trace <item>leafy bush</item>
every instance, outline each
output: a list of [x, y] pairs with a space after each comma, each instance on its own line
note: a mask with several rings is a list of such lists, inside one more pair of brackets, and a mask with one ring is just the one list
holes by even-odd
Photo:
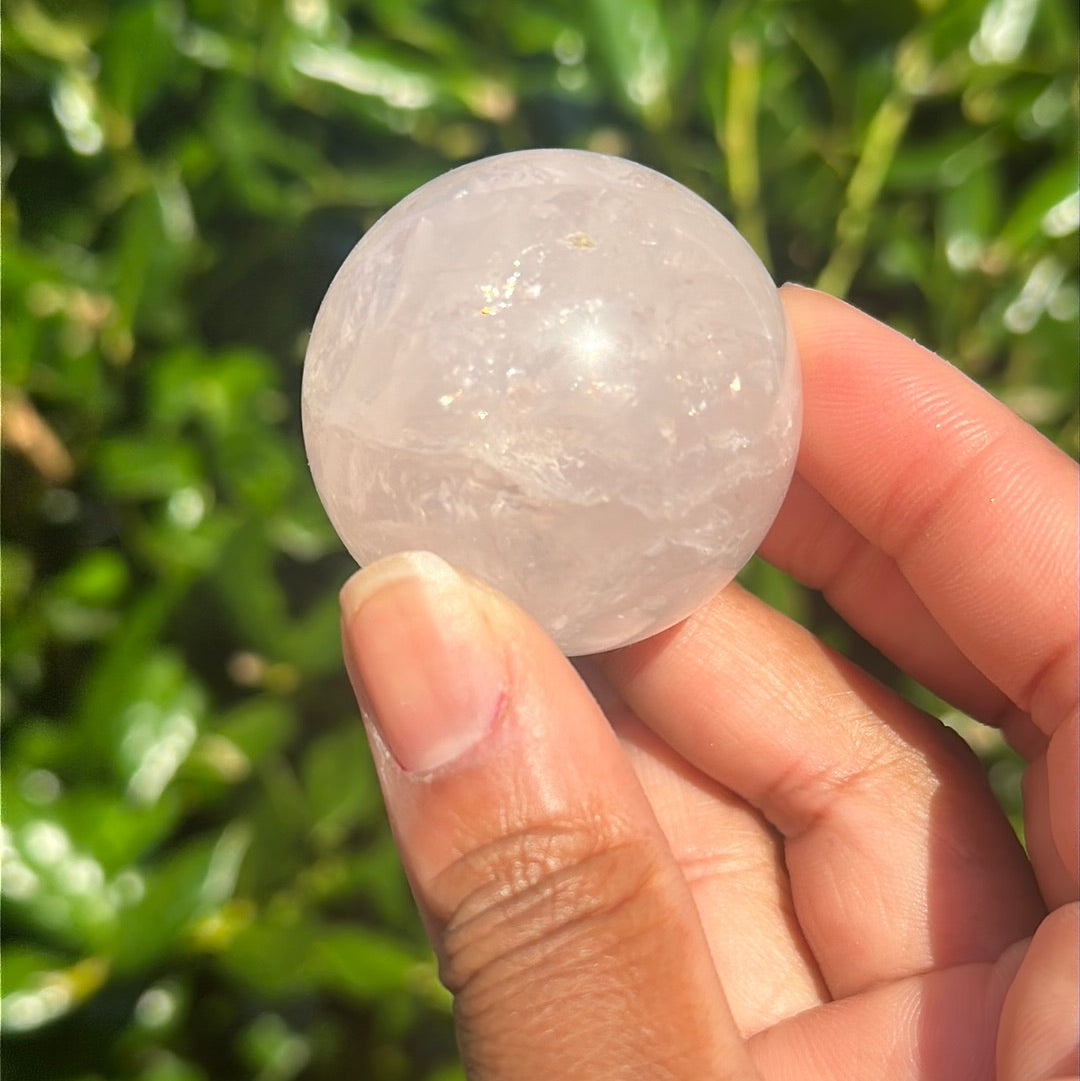
[[[351, 569], [320, 510], [305, 471], [296, 410], [305, 333], [336, 266], [378, 213], [424, 180], [475, 156], [531, 145], [583, 146], [637, 157], [688, 184], [733, 218], [780, 278], [819, 282], [944, 352], [1073, 453], [1077, 453], [1076, 14], [1064, 0], [938, 0], [869, 5], [845, 0], [522, 0], [235, 0], [9, 0], [3, 11], [3, 1016], [7, 1076], [185, 1081], [201, 1078], [458, 1078], [448, 1009], [397, 865], [338, 654], [335, 588]], [[904, 682], [811, 596], [759, 563], [745, 580], [931, 709], [943, 706]], [[947, 713], [980, 747], [1014, 815], [1017, 762], [994, 737]]]

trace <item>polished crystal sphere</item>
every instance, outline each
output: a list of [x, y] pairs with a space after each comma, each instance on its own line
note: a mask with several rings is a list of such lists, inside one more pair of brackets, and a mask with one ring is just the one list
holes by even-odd
[[698, 196], [665, 176], [627, 160], [582, 151], [534, 150], [496, 156], [448, 172], [406, 197], [375, 224], [348, 256], [327, 292], [311, 334], [303, 378], [303, 424], [312, 475], [331, 522], [361, 565], [394, 551], [428, 549], [507, 594], [540, 622], [566, 654], [603, 651], [654, 634], [681, 620], [732, 579], [763, 538], [790, 482], [799, 438], [801, 396], [798, 366], [775, 286], [758, 258], [729, 222]]

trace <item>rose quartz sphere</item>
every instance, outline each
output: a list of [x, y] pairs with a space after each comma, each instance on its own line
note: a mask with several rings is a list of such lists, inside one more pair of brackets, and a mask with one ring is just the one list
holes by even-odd
[[682, 619], [729, 582], [758, 546], [774, 518], [792, 476], [800, 430], [801, 394], [797, 361], [775, 286], [757, 256], [727, 220], [688, 188], [634, 162], [579, 150], [534, 150], [496, 156], [447, 172], [402, 200], [372, 227], [348, 256], [326, 294], [312, 332], [304, 369], [302, 418], [311, 471], [333, 526], [361, 565], [396, 551], [427, 549], [502, 591], [533, 615], [568, 655], [603, 651], [653, 635]]

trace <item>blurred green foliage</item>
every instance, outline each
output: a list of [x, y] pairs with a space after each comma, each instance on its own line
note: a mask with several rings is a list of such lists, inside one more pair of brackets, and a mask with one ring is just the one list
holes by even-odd
[[[7, 1078], [257, 1079], [460, 1078], [444, 995], [398, 869], [338, 654], [335, 588], [350, 570], [306, 478], [296, 410], [305, 333], [334, 270], [367, 226], [392, 202], [448, 167], [487, 153], [542, 144], [586, 147], [633, 156], [689, 184], [734, 219], [779, 277], [821, 283], [946, 354], [1075, 455], [1077, 451], [1077, 15], [1065, 0], [730, 0], [130, 0], [6, 0], [3, 11], [3, 1030]], [[902, 680], [811, 597], [769, 567], [752, 564], [745, 581], [932, 709], [944, 706]], [[1018, 764], [996, 738], [949, 714], [979, 746], [1013, 815]]]

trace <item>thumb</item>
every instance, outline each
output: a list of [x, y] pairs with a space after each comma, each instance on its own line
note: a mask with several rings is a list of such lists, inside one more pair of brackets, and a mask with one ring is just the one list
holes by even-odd
[[473, 1079], [674, 1077], [749, 1078], [752, 1073], [720, 987], [691, 896], [639, 785], [608, 723], [569, 663], [535, 625], [509, 602], [426, 553], [389, 557], [354, 576], [342, 590], [344, 657], [365, 716], [383, 792], [402, 859], [440, 962], [441, 977], [454, 996], [459, 1042], [468, 1074]]

